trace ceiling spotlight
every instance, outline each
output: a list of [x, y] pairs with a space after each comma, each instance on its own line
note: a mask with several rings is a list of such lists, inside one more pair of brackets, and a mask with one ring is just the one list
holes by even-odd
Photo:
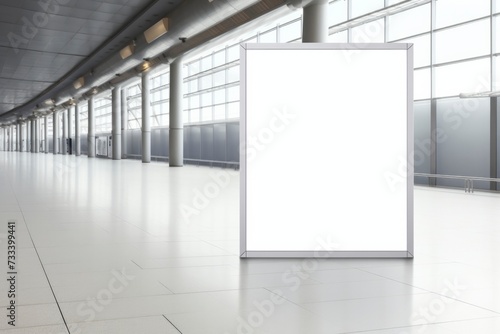
[[168, 31], [168, 18], [162, 18], [161, 20], [156, 23], [144, 32], [145, 40], [146, 38], [147, 43], [150, 43], [162, 36]]
[[187, 39], [186, 37], [180, 37], [179, 40], [183, 43], [185, 43]]
[[53, 99], [48, 99], [44, 101], [44, 104], [49, 105], [55, 105], [55, 102], [57, 102]]

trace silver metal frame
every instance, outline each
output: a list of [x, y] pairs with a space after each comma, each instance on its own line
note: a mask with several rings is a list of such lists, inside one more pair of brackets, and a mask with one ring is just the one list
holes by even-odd
[[[240, 125], [240, 143], [247, 143], [247, 113], [246, 106], [247, 50], [407, 50], [407, 162], [413, 161], [414, 141], [413, 116], [413, 44], [401, 43], [362, 43], [307, 43], [287, 44], [271, 43], [267, 44], [245, 43], [240, 45], [240, 102], [241, 106]], [[413, 258], [414, 252], [413, 205], [414, 168], [412, 163], [408, 163], [407, 176], [407, 251], [247, 251], [246, 193], [247, 185], [247, 167], [246, 150], [240, 148], [240, 258], [247, 258]]]

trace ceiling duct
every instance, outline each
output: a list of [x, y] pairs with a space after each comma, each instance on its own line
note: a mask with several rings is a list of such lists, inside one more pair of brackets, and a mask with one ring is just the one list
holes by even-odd
[[[151, 68], [168, 63], [177, 57], [207, 42], [280, 7], [286, 6], [286, 0], [219, 0], [215, 1], [183, 0], [174, 10], [168, 14], [168, 32], [150, 43], [145, 38], [144, 34], [134, 37], [134, 53], [124, 60], [119, 51], [102, 62], [89, 73], [81, 77], [88, 91], [79, 91], [71, 85], [58, 92], [56, 99], [57, 108], [73, 97], [79, 100], [87, 99], [91, 96], [104, 91], [114, 85], [120, 85], [141, 73], [141, 66], [147, 58]], [[44, 105], [42, 110], [48, 110], [54, 106]], [[33, 109], [23, 110], [20, 106], [22, 113], [30, 113]], [[148, 12], [154, 12], [155, 6], [151, 6]], [[8, 119], [13, 110], [3, 116]]]

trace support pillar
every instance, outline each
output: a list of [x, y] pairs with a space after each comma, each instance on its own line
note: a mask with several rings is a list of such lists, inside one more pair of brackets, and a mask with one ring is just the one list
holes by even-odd
[[44, 150], [45, 154], [47, 154], [49, 153], [48, 130], [48, 121], [49, 117], [47, 116], [45, 116], [44, 119], [44, 135], [45, 139], [44, 143]]
[[303, 43], [326, 43], [328, 40], [328, 33], [329, 29], [328, 20], [328, 0], [316, 0], [312, 1], [303, 8], [303, 30], [302, 39]]
[[67, 154], [67, 146], [66, 142], [68, 134], [68, 129], [67, 116], [68, 112], [67, 110], [63, 110], [62, 113], [63, 119], [62, 117], [63, 123], [63, 127], [62, 140], [61, 144], [62, 154], [65, 155]]
[[36, 145], [35, 140], [35, 133], [36, 129], [35, 120], [33, 119], [31, 119], [30, 122], [31, 135], [30, 146], [30, 151], [31, 153], [35, 153], [35, 149]]
[[151, 92], [150, 83], [150, 71], [142, 72], [142, 163], [151, 163], [151, 109], [150, 90]]
[[75, 108], [75, 137], [74, 148], [75, 156], [80, 156], [81, 154], [81, 138], [80, 117], [80, 111], [79, 106], [80, 105], [76, 104], [74, 110]]
[[59, 120], [58, 115], [56, 111], [54, 111], [53, 114], [53, 154], [56, 155], [58, 154], [59, 148], [58, 142], [59, 130], [58, 132], [59, 126]]
[[120, 108], [121, 104], [120, 97], [120, 87], [114, 87], [112, 90], [112, 156], [113, 160], [121, 160], [121, 115]]
[[10, 151], [13, 152], [15, 147], [14, 142], [15, 138], [14, 140], [14, 125], [11, 125], [10, 130]]
[[95, 147], [95, 123], [94, 102], [94, 97], [92, 96], [88, 101], [88, 135], [87, 139], [88, 149], [88, 158], [92, 158], [96, 156]]
[[[68, 121], [67, 130], [67, 138], [69, 141], [72, 137], [72, 112], [71, 108], [68, 108], [67, 111], [67, 123]], [[67, 144], [67, 146], [68, 154], [72, 155], [74, 150], [72, 150], [71, 154], [69, 151], [69, 144]]]
[[121, 127], [122, 135], [121, 133], [122, 151], [122, 159], [126, 159], [128, 150], [127, 144], [128, 134], [128, 109], [127, 100], [128, 94], [127, 89], [122, 89], [121, 92]]
[[35, 118], [34, 122], [35, 126], [35, 144], [34, 151], [35, 153], [39, 153], [40, 147], [40, 120], [39, 118]]
[[31, 122], [32, 121], [28, 120], [26, 122], [26, 152], [31, 152]]
[[17, 152], [21, 152], [21, 123], [18, 123], [16, 126], [16, 150]]
[[169, 135], [169, 167], [183, 167], [183, 122], [182, 118], [183, 110], [183, 90], [182, 67], [182, 58], [180, 56], [170, 64], [170, 92]]
[[7, 151], [7, 131], [5, 127], [3, 127], [2, 130], [3, 138], [3, 142], [2, 149], [3, 151]]
[[20, 123], [19, 126], [19, 152], [23, 152], [23, 141], [24, 137], [23, 128], [23, 123]]

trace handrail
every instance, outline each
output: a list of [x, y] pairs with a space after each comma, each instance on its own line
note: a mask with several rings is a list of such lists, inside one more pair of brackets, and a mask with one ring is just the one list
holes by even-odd
[[423, 177], [436, 178], [459, 179], [460, 179], [464, 180], [465, 186], [464, 184], [465, 192], [472, 193], [474, 192], [474, 181], [483, 181], [496, 182], [500, 182], [500, 178], [496, 178], [478, 177], [472, 176], [450, 175], [438, 174], [418, 173], [414, 173], [414, 176], [419, 176]]

